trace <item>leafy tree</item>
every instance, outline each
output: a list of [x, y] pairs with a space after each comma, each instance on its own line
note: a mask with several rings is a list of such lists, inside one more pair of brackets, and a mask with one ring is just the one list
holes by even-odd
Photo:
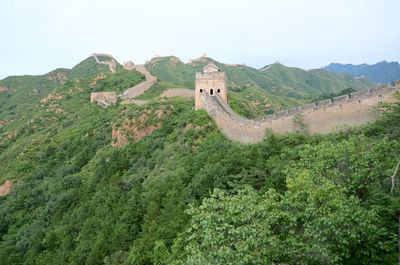
[[347, 197], [342, 189], [331, 180], [325, 179], [315, 182], [309, 171], [305, 170], [295, 177], [287, 179], [288, 191], [282, 195], [271, 189], [262, 196], [248, 186], [233, 196], [221, 190], [216, 189], [210, 198], [204, 199], [201, 205], [197, 207], [192, 205], [186, 212], [192, 216], [190, 225], [186, 232], [187, 239], [185, 264], [343, 264], [350, 258], [352, 249], [357, 249], [359, 261], [364, 264], [372, 264], [378, 252], [388, 250], [391, 242], [382, 242], [381, 238], [389, 233], [379, 225], [376, 209], [365, 210], [360, 204], [360, 200], [353, 196]]
[[381, 102], [378, 108], [382, 115], [381, 119], [379, 119], [366, 128], [365, 129], [367, 135], [380, 138], [386, 136], [387, 136], [391, 139], [400, 139], [400, 91], [398, 91], [393, 94], [395, 100], [392, 102]]
[[388, 179], [393, 163], [394, 152], [393, 151], [400, 148], [400, 143], [396, 141], [390, 141], [387, 139], [382, 139], [378, 141], [374, 141], [362, 135], [351, 135], [347, 139], [337, 142], [326, 140], [316, 145], [305, 144], [299, 153], [300, 158], [292, 162], [288, 172], [289, 176], [296, 176], [300, 170], [309, 169], [312, 175], [318, 178], [326, 178], [332, 180], [336, 185], [341, 187], [350, 195], [355, 195], [364, 200], [370, 199], [376, 194], [370, 194], [377, 190], [372, 187], [380, 187], [382, 192], [388, 193]]

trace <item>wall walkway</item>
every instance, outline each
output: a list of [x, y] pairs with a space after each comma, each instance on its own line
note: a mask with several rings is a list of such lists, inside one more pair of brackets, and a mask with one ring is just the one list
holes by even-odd
[[[144, 65], [132, 65], [131, 67], [141, 73], [145, 76], [146, 80], [139, 84], [126, 90], [123, 94], [117, 96], [122, 100], [121, 104], [130, 104], [143, 105], [149, 102], [149, 100], [139, 100], [135, 98], [145, 93], [151, 86], [157, 82], [157, 77], [153, 76], [145, 67]], [[168, 97], [173, 97], [178, 96], [186, 98], [194, 98], [194, 90], [184, 89], [175, 88], [173, 89], [169, 89], [165, 91], [157, 98]]]
[[215, 121], [220, 130], [231, 140], [246, 143], [256, 143], [262, 141], [265, 137], [265, 132], [268, 128], [273, 132], [280, 133], [302, 131], [302, 126], [293, 120], [300, 120], [303, 125], [305, 130], [311, 134], [319, 133], [323, 134], [337, 131], [367, 123], [376, 119], [379, 114], [373, 109], [381, 102], [389, 102], [395, 99], [390, 95], [395, 91], [400, 91], [400, 79], [391, 85], [387, 84], [378, 86], [370, 90], [365, 90], [302, 106], [264, 117], [250, 120], [242, 117], [235, 113], [218, 95], [214, 96], [210, 96], [206, 93], [202, 94], [203, 107]]
[[144, 75], [146, 79], [146, 81], [127, 89], [123, 94], [117, 96], [122, 100], [131, 99], [133, 99], [145, 93], [153, 84], [157, 82], [157, 77], [153, 76], [145, 67], [144, 65], [133, 65], [132, 69], [136, 70]]

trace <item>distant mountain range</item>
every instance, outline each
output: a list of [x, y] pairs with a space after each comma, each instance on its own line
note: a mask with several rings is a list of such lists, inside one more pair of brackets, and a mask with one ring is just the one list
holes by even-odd
[[337, 73], [347, 73], [355, 77], [360, 77], [364, 76], [369, 78], [376, 83], [389, 83], [395, 80], [400, 79], [400, 64], [397, 62], [391, 62], [383, 61], [372, 65], [364, 64], [359, 65], [347, 64], [344, 65], [339, 63], [332, 63], [324, 68], [328, 70]]
[[256, 69], [245, 65], [240, 65], [224, 64], [216, 61], [208, 57], [202, 57], [192, 60], [186, 64], [182, 62], [179, 58], [172, 56], [166, 57], [155, 57], [146, 63], [146, 68], [155, 75], [164, 80], [172, 84], [194, 89], [194, 81], [195, 72], [200, 72], [202, 68], [209, 63], [213, 63], [219, 67], [221, 71], [226, 73], [228, 82], [228, 87], [230, 91], [236, 91], [251, 87], [256, 87], [274, 95], [289, 97], [295, 99], [305, 99], [313, 97], [319, 97], [339, 92], [345, 89], [352, 88], [356, 90], [366, 89], [375, 86], [374, 82], [367, 78], [355, 78], [348, 74], [338, 73], [333, 73], [324, 69], [313, 69], [308, 71], [298, 68], [285, 66], [279, 63], [268, 65], [260, 69]]

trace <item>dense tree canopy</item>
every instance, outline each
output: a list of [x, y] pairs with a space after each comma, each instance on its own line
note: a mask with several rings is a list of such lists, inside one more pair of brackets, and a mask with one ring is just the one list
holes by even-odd
[[[398, 189], [391, 194], [391, 176], [400, 158], [399, 127], [399, 102], [384, 105], [385, 116], [373, 124], [335, 134], [310, 136], [305, 134], [276, 135], [267, 133], [266, 139], [258, 144], [246, 145], [232, 142], [222, 135], [206, 112], [193, 110], [193, 101], [179, 98], [165, 99], [142, 106], [115, 104], [106, 109], [90, 103], [90, 92], [96, 89], [106, 89], [110, 83], [122, 89], [141, 81], [142, 77], [136, 73], [121, 72], [115, 75], [106, 74], [103, 80], [93, 85], [93, 76], [69, 81], [55, 89], [49, 99], [25, 110], [23, 115], [12, 114], [13, 122], [5, 122], [0, 131], [0, 185], [8, 178], [14, 183], [9, 194], [0, 198], [0, 264], [274, 264], [395, 264], [397, 259], [396, 244], [397, 222], [400, 210]], [[160, 124], [153, 132], [119, 147], [113, 147], [112, 130], [126, 122], [131, 125], [139, 117], [148, 117], [138, 128]]]
[[186, 264], [343, 264], [356, 255], [363, 265], [381, 261], [377, 253], [390, 250], [394, 236], [379, 224], [377, 213], [375, 209], [366, 210], [361, 205], [360, 200], [353, 196], [347, 197], [342, 188], [337, 186], [333, 181], [323, 178], [318, 181], [314, 181], [307, 169], [295, 177], [287, 179], [288, 190], [282, 195], [272, 189], [263, 194], [259, 194], [250, 187], [241, 190], [235, 195], [230, 195], [220, 190], [215, 190], [211, 197], [203, 200], [202, 204], [198, 207], [193, 206], [187, 211], [192, 217], [187, 233], [188, 244], [185, 248], [187, 255]]

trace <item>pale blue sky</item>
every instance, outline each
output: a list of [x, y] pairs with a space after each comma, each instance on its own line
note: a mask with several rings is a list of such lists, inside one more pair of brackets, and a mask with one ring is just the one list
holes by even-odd
[[301, 67], [306, 69], [319, 67], [334, 62], [359, 64], [364, 62], [372, 64], [382, 60], [400, 61], [400, 22], [399, 18], [400, 0], [263, 0], [94, 0], [0, 0], [0, 79], [10, 75], [33, 74], [43, 74], [59, 67], [71, 67], [87, 57], [93, 52], [101, 52], [113, 54], [120, 62], [131, 60], [135, 63], [143, 63], [156, 55], [175, 55], [185, 62], [192, 58], [196, 58], [204, 53], [221, 62], [230, 63], [243, 63], [258, 68], [278, 60], [285, 65]]

